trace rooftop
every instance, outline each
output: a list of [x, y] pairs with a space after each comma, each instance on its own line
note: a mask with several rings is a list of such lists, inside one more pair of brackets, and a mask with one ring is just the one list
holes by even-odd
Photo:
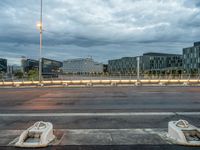
[[194, 42], [194, 46], [200, 46], [200, 41], [196, 42]]
[[181, 56], [181, 54], [175, 54], [161, 53], [150, 52], [148, 53], [144, 53], [143, 56]]
[[75, 58], [73, 59], [69, 59], [64, 61], [64, 62], [71, 61], [84, 61], [86, 60], [89, 61], [87, 60], [92, 61], [94, 60], [91, 58]]

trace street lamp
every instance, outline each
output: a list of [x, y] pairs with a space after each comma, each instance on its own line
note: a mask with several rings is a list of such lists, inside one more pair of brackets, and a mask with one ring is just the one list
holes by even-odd
[[139, 82], [140, 78], [140, 57], [138, 55], [137, 60], [137, 82]]
[[42, 20], [43, 22], [42, 17], [42, 3], [43, 5], [42, 1], [43, 0], [41, 0], [41, 4], [40, 19], [40, 23], [36, 25], [39, 27], [40, 31], [40, 49], [39, 64], [39, 82], [41, 85], [42, 77], [42, 40], [43, 28], [43, 24]]

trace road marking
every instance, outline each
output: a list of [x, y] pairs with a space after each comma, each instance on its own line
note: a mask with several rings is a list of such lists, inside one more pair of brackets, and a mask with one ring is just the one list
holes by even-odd
[[26, 113], [16, 113], [0, 114], [0, 117], [68, 117], [85, 116], [167, 116], [180, 115], [184, 115], [188, 116], [189, 115], [200, 115], [200, 112], [123, 112], [125, 113], [121, 112], [103, 113], [28, 113], [24, 112]]

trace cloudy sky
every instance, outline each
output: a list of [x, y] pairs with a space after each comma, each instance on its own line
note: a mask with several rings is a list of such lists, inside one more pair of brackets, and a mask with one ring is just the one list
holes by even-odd
[[[200, 0], [43, 0], [44, 28], [44, 39], [43, 56], [49, 58], [60, 60], [75, 58], [92, 56], [96, 61], [105, 62], [109, 59], [119, 58], [125, 56], [133, 56], [140, 55], [145, 52], [157, 52], [182, 53], [182, 48], [192, 46], [194, 41], [200, 41]], [[39, 32], [36, 26], [40, 17], [40, 0], [0, 0], [0, 57], [8, 58], [9, 64], [19, 64], [21, 56], [37, 59], [39, 55]]]

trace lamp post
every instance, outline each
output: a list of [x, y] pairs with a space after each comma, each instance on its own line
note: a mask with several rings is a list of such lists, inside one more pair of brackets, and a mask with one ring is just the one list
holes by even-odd
[[42, 3], [43, 5], [42, 0], [41, 1], [41, 5], [40, 18], [40, 22], [39, 26], [40, 30], [40, 49], [39, 64], [39, 82], [41, 85], [42, 77], [42, 42], [43, 28], [43, 24], [42, 20], [43, 22], [42, 17]]
[[138, 55], [137, 60], [137, 82], [139, 82], [140, 78], [140, 57]]

